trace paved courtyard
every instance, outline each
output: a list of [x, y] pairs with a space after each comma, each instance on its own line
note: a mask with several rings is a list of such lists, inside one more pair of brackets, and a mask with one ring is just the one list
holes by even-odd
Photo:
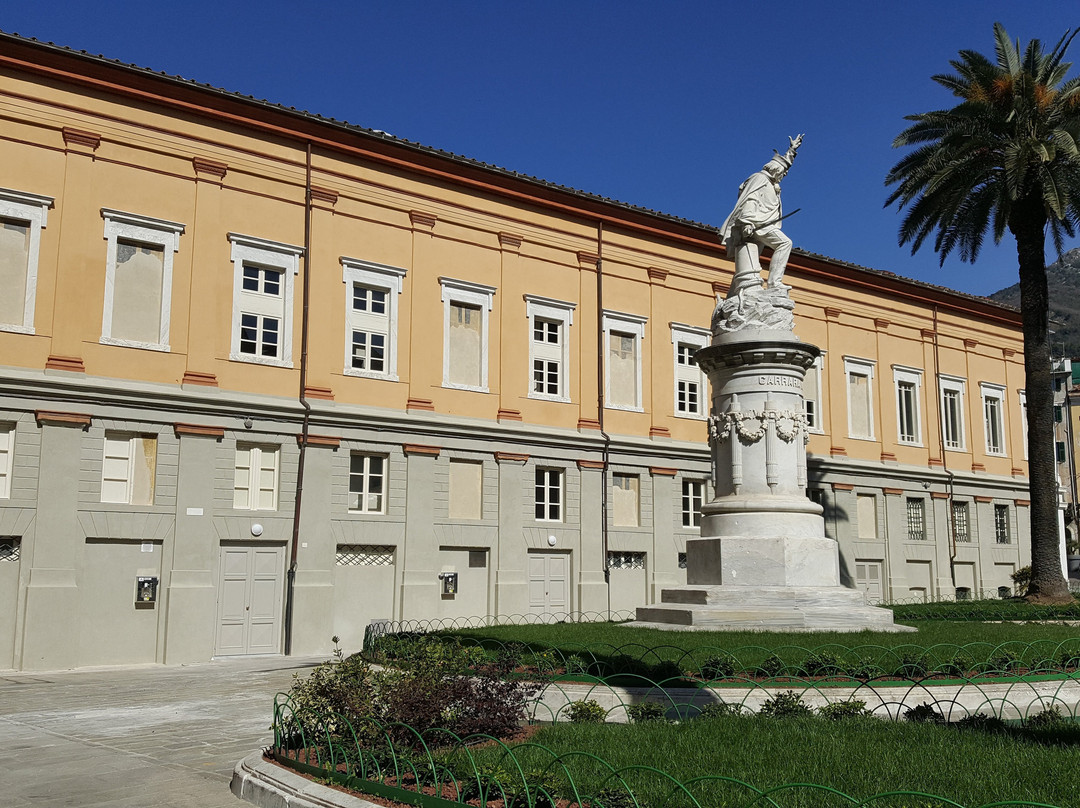
[[243, 804], [229, 792], [229, 781], [235, 762], [270, 742], [273, 694], [288, 688], [294, 672], [312, 667], [324, 658], [247, 657], [179, 667], [139, 666], [42, 673], [0, 672], [0, 802], [7, 808], [78, 806], [110, 808], [160, 806], [167, 808], [240, 808]]

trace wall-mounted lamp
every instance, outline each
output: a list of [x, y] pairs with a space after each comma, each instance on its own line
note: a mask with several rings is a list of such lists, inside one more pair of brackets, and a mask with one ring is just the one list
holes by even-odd
[[250, 531], [253, 536], [258, 537], [263, 534], [263, 526], [259, 523], [255, 523], [251, 525]]
[[925, 490], [929, 491], [931, 487], [931, 483], [928, 481], [924, 480], [921, 484], [924, 489]]
[[243, 422], [244, 429], [251, 429], [253, 426], [253, 419], [250, 417], [246, 417]]
[[549, 535], [547, 542], [549, 546], [554, 547], [557, 543], [557, 538], [553, 535]]

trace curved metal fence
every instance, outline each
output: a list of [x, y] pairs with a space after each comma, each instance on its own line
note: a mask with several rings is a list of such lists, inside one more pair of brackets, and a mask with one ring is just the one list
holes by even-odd
[[[904, 806], [964, 808], [950, 799], [912, 790], [893, 790], [858, 799], [833, 788], [809, 783], [790, 783], [762, 789], [730, 776], [704, 775], [681, 780], [657, 767], [642, 765], [616, 766], [584, 750], [558, 753], [538, 743], [510, 744], [488, 735], [461, 737], [441, 728], [420, 732], [405, 724], [382, 723], [371, 718], [352, 724], [341, 715], [298, 707], [286, 696], [280, 695], [274, 705], [274, 743], [269, 754], [280, 763], [307, 774], [364, 793], [424, 808], [451, 808], [465, 804], [493, 808], [698, 808], [724, 805], [728, 808], [880, 808]], [[1045, 803], [1015, 800], [986, 803], [980, 808], [995, 808], [1005, 805], [1055, 808]]]

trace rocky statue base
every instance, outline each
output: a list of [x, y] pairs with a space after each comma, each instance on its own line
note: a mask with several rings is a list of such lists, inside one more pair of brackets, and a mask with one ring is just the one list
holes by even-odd
[[[825, 535], [821, 506], [807, 499], [806, 445], [808, 437], [802, 387], [806, 370], [816, 362], [820, 349], [797, 339], [789, 328], [768, 328], [776, 316], [753, 317], [752, 310], [771, 290], [744, 291], [741, 305], [725, 301], [736, 317], [722, 310], [714, 323], [712, 344], [697, 353], [696, 360], [709, 375], [713, 397], [709, 431], [716, 496], [702, 508], [701, 538], [687, 541], [687, 585], [663, 590], [660, 602], [638, 609], [634, 625], [686, 630], [855, 631], [915, 631], [893, 623], [892, 611], [867, 605], [864, 592], [841, 585], [838, 543]], [[778, 309], [790, 318], [790, 304]], [[730, 328], [736, 318], [740, 327]]]

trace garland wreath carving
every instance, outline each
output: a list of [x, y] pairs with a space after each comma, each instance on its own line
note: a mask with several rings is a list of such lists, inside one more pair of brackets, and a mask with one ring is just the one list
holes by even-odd
[[709, 442], [725, 442], [730, 436], [730, 427], [734, 425], [736, 434], [744, 444], [753, 444], [765, 435], [769, 420], [774, 423], [777, 436], [785, 442], [792, 442], [802, 432], [804, 445], [809, 440], [807, 419], [805, 413], [797, 411], [755, 410], [741, 410], [709, 415], [708, 423]]

